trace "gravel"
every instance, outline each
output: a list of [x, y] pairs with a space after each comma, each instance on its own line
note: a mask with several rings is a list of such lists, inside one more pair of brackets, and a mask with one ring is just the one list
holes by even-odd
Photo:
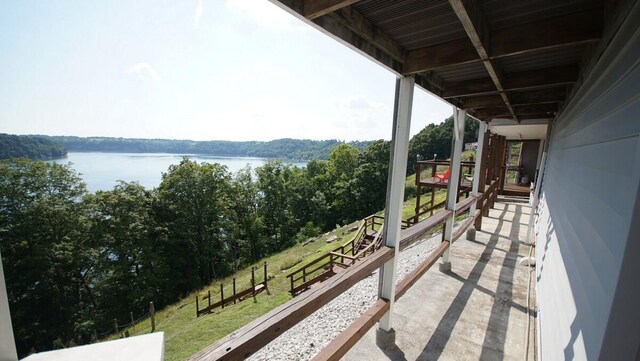
[[[378, 270], [371, 275], [367, 277], [299, 323], [284, 333], [250, 357], [249, 360], [309, 360], [313, 357], [334, 338], [338, 335], [369, 308], [373, 305], [377, 298], [378, 282]], [[437, 234], [431, 238], [414, 244], [400, 253], [397, 268], [397, 282], [403, 279], [407, 274], [418, 266], [439, 244], [441, 240], [441, 234]]]

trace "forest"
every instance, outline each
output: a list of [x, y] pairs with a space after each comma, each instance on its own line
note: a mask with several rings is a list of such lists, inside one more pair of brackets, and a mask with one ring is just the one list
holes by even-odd
[[[352, 145], [338, 144], [331, 149], [327, 160], [312, 160], [304, 167], [296, 167], [274, 159], [256, 169], [246, 168], [234, 174], [221, 165], [213, 163], [197, 163], [186, 158], [163, 173], [161, 183], [156, 189], [146, 189], [137, 183], [121, 182], [111, 190], [89, 193], [81, 179], [71, 166], [16, 158], [0, 161], [0, 244], [15, 337], [20, 355], [90, 342], [101, 330], [109, 329], [114, 318], [126, 319], [131, 311], [137, 314], [145, 313], [150, 300], [159, 308], [174, 302], [192, 291], [230, 274], [242, 267], [335, 227], [364, 217], [384, 208], [390, 149], [390, 142], [378, 139], [361, 151]], [[439, 125], [429, 125], [410, 141], [410, 169], [418, 154], [438, 154], [438, 158], [445, 159], [449, 156], [453, 126], [451, 117]], [[475, 121], [467, 120], [466, 141], [475, 141]]]
[[15, 135], [0, 133], [0, 159], [6, 159], [20, 157], [31, 159], [49, 159], [65, 157], [68, 151], [63, 146], [52, 140], [45, 137], [33, 136]]
[[[54, 136], [48, 138], [60, 144], [70, 151], [87, 152], [119, 152], [144, 153], [210, 154], [220, 156], [275, 158], [296, 161], [305, 161], [315, 159], [327, 159], [331, 150], [336, 146], [344, 142], [337, 140], [281, 139], [269, 141], [223, 141], [219, 140], [205, 141], [158, 139], [145, 139], [98, 137]], [[346, 143], [362, 152], [371, 142], [367, 141], [354, 141]]]

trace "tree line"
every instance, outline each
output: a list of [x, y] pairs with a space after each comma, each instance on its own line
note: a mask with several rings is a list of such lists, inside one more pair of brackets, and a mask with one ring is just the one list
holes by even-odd
[[[68, 165], [16, 159], [0, 161], [0, 244], [16, 341], [21, 357], [28, 353], [90, 342], [95, 332], [111, 328], [113, 318], [126, 319], [131, 311], [137, 314], [145, 313], [150, 300], [159, 308], [172, 303], [191, 292], [262, 258], [334, 228], [336, 224], [346, 224], [384, 209], [391, 142], [380, 140], [372, 142], [363, 152], [347, 144], [339, 144], [331, 150], [327, 160], [311, 160], [304, 168], [273, 160], [254, 170], [247, 167], [234, 174], [224, 166], [214, 163], [199, 163], [186, 159], [168, 169], [157, 188], [147, 189], [135, 182], [121, 182], [111, 190], [89, 193], [79, 175]], [[429, 131], [411, 140], [410, 151], [420, 155], [435, 148], [424, 148], [424, 139], [439, 143], [446, 132]], [[435, 150], [445, 157], [450, 149], [451, 132], [448, 143]], [[437, 127], [449, 127], [446, 121]]]
[[47, 159], [60, 158], [66, 156], [67, 151], [63, 146], [48, 138], [33, 136], [15, 135], [0, 133], [0, 159], [6, 159], [18, 157], [22, 157], [32, 159]]
[[[327, 159], [332, 148], [344, 142], [334, 139], [328, 140], [291, 139], [287, 138], [268, 141], [224, 141], [220, 140], [204, 141], [157, 139], [145, 139], [101, 137], [52, 136], [48, 138], [58, 143], [70, 151], [78, 151], [82, 152], [93, 151], [105, 152], [160, 153], [201, 154], [208, 154], [220, 156], [276, 158], [298, 161], [304, 161], [314, 159]], [[372, 142], [368, 141], [353, 141], [346, 143], [362, 151]]]

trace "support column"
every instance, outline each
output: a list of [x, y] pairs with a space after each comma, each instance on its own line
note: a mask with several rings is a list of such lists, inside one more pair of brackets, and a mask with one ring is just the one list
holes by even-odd
[[18, 359], [12, 326], [11, 318], [5, 281], [1, 253], [0, 256], [0, 360], [5, 360], [12, 361]]
[[396, 84], [390, 167], [387, 188], [385, 215], [384, 238], [385, 246], [394, 248], [395, 254], [393, 258], [382, 266], [380, 272], [378, 297], [389, 301], [390, 306], [389, 310], [379, 321], [376, 337], [378, 346], [384, 349], [391, 349], [395, 347], [395, 332], [392, 327], [392, 319], [394, 307], [397, 260], [397, 255], [401, 232], [402, 211], [407, 162], [411, 115], [414, 85], [414, 78], [410, 76], [397, 79]]
[[[461, 157], [464, 140], [464, 130], [465, 126], [466, 110], [459, 110], [454, 106], [454, 136], [452, 141], [452, 145], [450, 169], [450, 173], [447, 190], [446, 205], [446, 209], [453, 212], [452, 217], [448, 218], [445, 224], [444, 237], [444, 241], [451, 241], [453, 232], [453, 226], [455, 218], [455, 207], [461, 170], [460, 166], [461, 162]], [[451, 264], [449, 260], [450, 254], [450, 248], [443, 253], [439, 266], [440, 272], [447, 272], [451, 270]]]
[[[485, 145], [487, 137], [485, 134], [487, 129], [487, 123], [479, 120], [479, 126], [477, 146], [476, 152], [472, 190], [472, 196], [477, 197], [479, 193], [484, 193], [484, 185], [485, 181], [482, 175], [483, 167], [484, 163], [483, 154], [486, 154]], [[467, 233], [467, 238], [470, 240], [475, 240], [476, 229], [469, 226]], [[470, 216], [474, 217], [477, 207], [477, 200], [470, 206]]]

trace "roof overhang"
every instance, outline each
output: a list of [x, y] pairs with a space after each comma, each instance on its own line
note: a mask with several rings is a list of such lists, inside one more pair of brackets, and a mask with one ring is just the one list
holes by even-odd
[[538, 0], [521, 1], [499, 0], [397, 0], [270, 0], [285, 10], [400, 76], [414, 76], [417, 85], [454, 105], [467, 110], [470, 115], [478, 119], [491, 122], [507, 119], [520, 125], [529, 120], [553, 120], [561, 111], [580, 80], [584, 78], [593, 57], [597, 57], [605, 34], [615, 27], [617, 20], [631, 1], [610, 2], [587, 0], [560, 1]]

